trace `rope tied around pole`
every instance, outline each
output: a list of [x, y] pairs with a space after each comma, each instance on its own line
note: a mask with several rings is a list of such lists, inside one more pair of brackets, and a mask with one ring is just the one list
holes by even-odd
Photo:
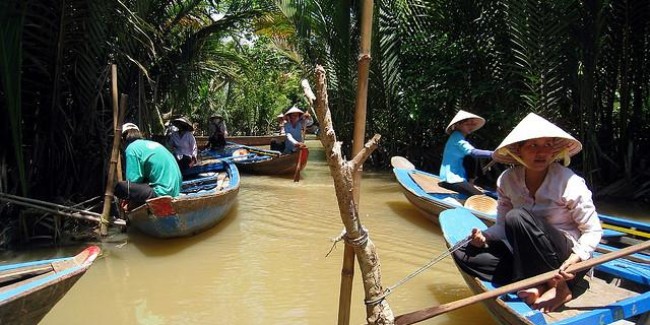
[[440, 261], [446, 257], [452, 254], [459, 249], [467, 244], [471, 241], [471, 237], [468, 237], [459, 242], [426, 264], [410, 274], [392, 286], [384, 290], [383, 294], [374, 299], [370, 300], [365, 300], [364, 303], [369, 306], [378, 304], [382, 301], [389, 295], [393, 292], [393, 290], [402, 285], [433, 265]]
[[327, 258], [334, 249], [339, 241], [344, 241], [348, 245], [352, 247], [363, 247], [368, 241], [369, 237], [367, 229], [362, 226], [359, 232], [359, 236], [353, 239], [349, 237], [345, 229], [342, 230], [340, 234], [336, 237], [331, 239], [333, 243], [332, 246], [326, 255]]

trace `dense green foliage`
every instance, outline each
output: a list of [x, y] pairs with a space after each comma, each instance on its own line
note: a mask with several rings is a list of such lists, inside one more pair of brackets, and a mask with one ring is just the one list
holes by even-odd
[[[230, 133], [252, 135], [269, 133], [274, 116], [298, 101], [305, 108], [299, 81], [309, 77], [318, 63], [328, 71], [329, 102], [337, 134], [348, 150], [353, 130], [361, 2], [355, 1], [317, 0], [258, 1], [254, 0], [134, 0], [82, 1], [5, 0], [0, 3], [0, 190], [52, 201], [62, 197], [72, 200], [96, 196], [103, 192], [112, 137], [113, 123], [109, 64], [117, 64], [119, 92], [129, 95], [127, 120], [136, 122], [151, 135], [161, 133], [166, 118], [182, 114], [201, 125], [214, 113], [226, 114]], [[423, 169], [437, 171], [446, 136], [442, 130], [459, 108], [485, 116], [488, 124], [470, 138], [478, 148], [494, 148], [524, 115], [533, 111], [555, 122], [581, 140], [585, 148], [573, 163], [598, 194], [650, 200], [650, 177], [647, 166], [650, 159], [650, 75], [650, 2], [643, 0], [458, 0], [414, 0], [382, 1], [375, 2], [368, 103], [367, 134], [381, 133], [382, 144], [370, 163], [384, 169], [392, 155], [406, 155]]]
[[[634, 0], [589, 1], [487, 0], [469, 1], [415, 0], [411, 1], [376, 1], [372, 52], [373, 58], [369, 93], [368, 134], [379, 133], [383, 135], [381, 150], [377, 153], [375, 161], [385, 165], [391, 155], [404, 154], [426, 170], [437, 171], [446, 137], [443, 130], [458, 108], [482, 115], [489, 123], [470, 138], [478, 148], [494, 148], [524, 115], [535, 112], [556, 123], [582, 141], [584, 149], [572, 164], [599, 194], [650, 200], [650, 176], [647, 172], [650, 120], [648, 61], [650, 54], [650, 2]], [[358, 33], [359, 2], [295, 0], [291, 3], [298, 9], [292, 18], [304, 42], [302, 50], [309, 54], [310, 62], [325, 65], [330, 77], [330, 103], [335, 122], [351, 121], [355, 84], [353, 69]], [[336, 128], [348, 140], [352, 125], [338, 123]]]

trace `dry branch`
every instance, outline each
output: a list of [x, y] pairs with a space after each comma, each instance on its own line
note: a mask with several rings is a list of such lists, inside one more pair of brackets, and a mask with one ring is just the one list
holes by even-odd
[[[317, 84], [316, 111], [323, 129], [318, 136], [325, 149], [327, 161], [333, 178], [341, 219], [345, 227], [346, 233], [344, 237], [345, 243], [354, 249], [361, 271], [365, 292], [365, 301], [375, 301], [383, 292], [379, 259], [374, 243], [370, 239], [368, 233], [363, 227], [359, 218], [358, 205], [355, 201], [353, 193], [354, 182], [353, 177], [354, 172], [362, 166], [365, 161], [377, 147], [380, 135], [376, 134], [369, 140], [358, 154], [351, 161], [346, 161], [341, 152], [341, 142], [337, 141], [328, 105], [326, 79], [324, 67], [318, 66], [316, 70]], [[394, 324], [394, 314], [385, 300], [381, 299], [377, 303], [367, 305], [367, 321], [372, 324]]]

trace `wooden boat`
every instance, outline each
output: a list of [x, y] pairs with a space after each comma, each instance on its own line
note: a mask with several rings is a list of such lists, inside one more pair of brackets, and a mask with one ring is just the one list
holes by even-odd
[[0, 266], [0, 324], [37, 324], [86, 272], [100, 253], [100, 248], [96, 246], [90, 246], [76, 256], [27, 262]]
[[[426, 217], [434, 223], [438, 223], [438, 217], [441, 212], [445, 210], [457, 207], [465, 207], [480, 218], [489, 221], [494, 222], [496, 215], [496, 201], [488, 195], [480, 195], [470, 197], [441, 187], [437, 184], [441, 181], [438, 176], [433, 174], [418, 170], [403, 161], [399, 162], [393, 157], [392, 162], [394, 167], [393, 171], [405, 197]], [[493, 193], [485, 192], [491, 195], [495, 195]]]
[[295, 174], [297, 166], [300, 173], [306, 167], [309, 153], [309, 149], [305, 148], [289, 154], [281, 154], [280, 152], [247, 146], [243, 146], [241, 150], [234, 154], [245, 155], [252, 153], [255, 155], [246, 159], [235, 159], [235, 163], [242, 172], [254, 174], [269, 175], [280, 175]]
[[[496, 193], [487, 190], [485, 195], [473, 196], [469, 197], [446, 189], [439, 186], [440, 178], [436, 175], [418, 170], [407, 160], [401, 157], [393, 157], [392, 163], [394, 167], [393, 171], [405, 197], [428, 219], [437, 224], [439, 215], [442, 211], [459, 207], [464, 207], [488, 224], [494, 223], [496, 219]], [[650, 224], [625, 218], [599, 214], [604, 231], [603, 236], [609, 244], [618, 247], [635, 244], [642, 240], [650, 240]]]
[[[512, 293], [501, 295], [496, 299], [490, 299], [482, 301], [496, 321], [505, 324], [608, 324], [624, 319], [628, 321], [646, 324], [650, 319], [650, 266], [646, 263], [632, 261], [628, 258], [620, 258], [595, 266], [595, 277], [589, 279], [589, 288], [585, 292], [569, 302], [559, 311], [548, 313], [542, 313], [533, 309]], [[485, 224], [466, 209], [458, 208], [441, 212], [440, 223], [447, 245], [450, 247], [466, 238], [472, 228], [485, 229]], [[472, 292], [479, 294], [492, 290], [496, 288], [493, 284], [464, 273], [459, 267], [459, 271]]]
[[[266, 146], [270, 145], [272, 141], [283, 142], [287, 136], [283, 135], [276, 134], [274, 135], [252, 136], [232, 136], [226, 137], [226, 142], [232, 142], [243, 145], [252, 146]], [[207, 145], [208, 141], [208, 136], [195, 136], [198, 148], [203, 148]]]
[[184, 179], [180, 196], [175, 198], [167, 196], [152, 198], [143, 205], [127, 213], [131, 225], [148, 235], [159, 238], [166, 238], [188, 236], [201, 232], [214, 226], [224, 218], [231, 209], [235, 202], [240, 189], [240, 177], [236, 166], [231, 161], [225, 160], [214, 159], [210, 160], [203, 160], [201, 164], [193, 167], [184, 173]]
[[309, 152], [307, 148], [302, 148], [302, 153], [298, 151], [288, 154], [284, 154], [278, 151], [265, 149], [257, 147], [241, 145], [234, 143], [229, 143], [224, 149], [218, 151], [214, 150], [206, 150], [201, 153], [202, 159], [229, 159], [236, 164], [239, 170], [244, 173], [263, 175], [293, 175], [296, 171], [297, 164], [300, 163], [299, 167], [299, 172], [303, 170], [307, 164]]

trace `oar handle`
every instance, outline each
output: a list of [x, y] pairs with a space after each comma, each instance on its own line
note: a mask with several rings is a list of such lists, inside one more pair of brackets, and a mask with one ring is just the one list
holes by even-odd
[[300, 178], [300, 172], [302, 163], [303, 151], [304, 150], [303, 148], [299, 148], [299, 152], [296, 164], [294, 175], [294, 182], [299, 182]]
[[496, 162], [495, 160], [491, 160], [488, 164], [483, 167], [482, 170], [483, 174], [484, 174], [491, 169], [491, 168]]
[[[466, 298], [449, 303], [398, 316], [395, 319], [395, 324], [401, 325], [404, 324], [411, 324], [425, 320], [447, 312], [451, 311], [488, 299], [496, 297], [547, 282], [559, 273], [556, 269], [542, 274], [516, 282]], [[566, 271], [569, 273], [573, 273], [594, 267], [594, 266], [650, 248], [650, 240], [642, 243], [609, 253], [571, 265]]]

